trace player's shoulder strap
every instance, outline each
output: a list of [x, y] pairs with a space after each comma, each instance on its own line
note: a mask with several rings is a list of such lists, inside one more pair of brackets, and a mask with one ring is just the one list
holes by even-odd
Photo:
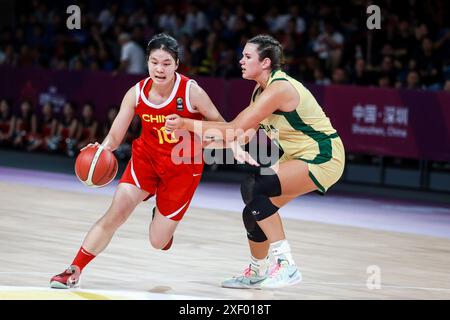
[[152, 78], [148, 77], [141, 80], [135, 84], [135, 105], [137, 106], [139, 102], [141, 93], [141, 91], [147, 81], [151, 81], [151, 79]]
[[181, 78], [181, 83], [182, 81], [183, 87], [180, 83], [180, 88], [185, 87], [184, 95], [185, 97], [186, 106], [189, 112], [194, 113], [198, 113], [199, 111], [191, 104], [190, 97], [190, 88], [192, 84], [197, 84], [197, 83], [194, 79], [190, 79], [190, 78], [184, 75], [180, 74]]

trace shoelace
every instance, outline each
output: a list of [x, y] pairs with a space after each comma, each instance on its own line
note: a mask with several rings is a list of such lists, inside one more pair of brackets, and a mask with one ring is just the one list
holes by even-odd
[[249, 263], [248, 267], [245, 268], [243, 272], [244, 277], [248, 277], [252, 276], [252, 273], [257, 274], [257, 272], [251, 268], [251, 266]]
[[245, 268], [243, 272], [243, 276], [246, 277], [251, 277], [253, 273], [256, 277], [258, 274], [259, 273], [251, 268], [251, 264], [249, 264], [248, 267]]
[[281, 267], [281, 263], [279, 262], [277, 262], [271, 269], [269, 272], [269, 277], [272, 278], [276, 277]]

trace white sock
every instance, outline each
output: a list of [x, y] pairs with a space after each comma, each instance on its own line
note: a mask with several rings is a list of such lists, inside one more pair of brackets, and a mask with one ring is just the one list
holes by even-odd
[[287, 240], [285, 239], [278, 241], [270, 244], [270, 249], [276, 262], [280, 259], [285, 260], [291, 265], [295, 265], [295, 262], [292, 257], [291, 252], [290, 246]]
[[262, 259], [258, 259], [252, 256], [251, 257], [251, 261], [250, 265], [251, 269], [256, 271], [260, 276], [265, 274], [267, 271], [269, 267], [269, 256], [266, 256], [266, 257]]

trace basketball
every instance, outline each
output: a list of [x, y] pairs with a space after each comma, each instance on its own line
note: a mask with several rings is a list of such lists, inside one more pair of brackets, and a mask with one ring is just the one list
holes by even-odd
[[93, 146], [87, 148], [80, 152], [80, 153], [76, 159], [75, 166], [75, 172], [78, 179], [88, 187], [102, 187], [110, 183], [116, 176], [118, 169], [118, 163], [116, 158], [112, 152], [102, 146]]

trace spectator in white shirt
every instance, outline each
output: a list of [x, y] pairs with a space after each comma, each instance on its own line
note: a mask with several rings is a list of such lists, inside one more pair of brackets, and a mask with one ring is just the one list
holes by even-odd
[[313, 46], [313, 50], [318, 54], [319, 58], [325, 60], [328, 66], [332, 69], [336, 68], [339, 64], [341, 59], [343, 46], [344, 42], [344, 38], [342, 34], [334, 29], [334, 25], [329, 21], [325, 22], [324, 30], [314, 41]]
[[126, 33], [122, 33], [119, 37], [119, 42], [121, 46], [121, 60], [119, 68], [119, 71], [124, 71], [130, 74], [142, 74], [146, 72], [145, 55], [144, 51], [139, 45], [132, 41], [130, 35]]

